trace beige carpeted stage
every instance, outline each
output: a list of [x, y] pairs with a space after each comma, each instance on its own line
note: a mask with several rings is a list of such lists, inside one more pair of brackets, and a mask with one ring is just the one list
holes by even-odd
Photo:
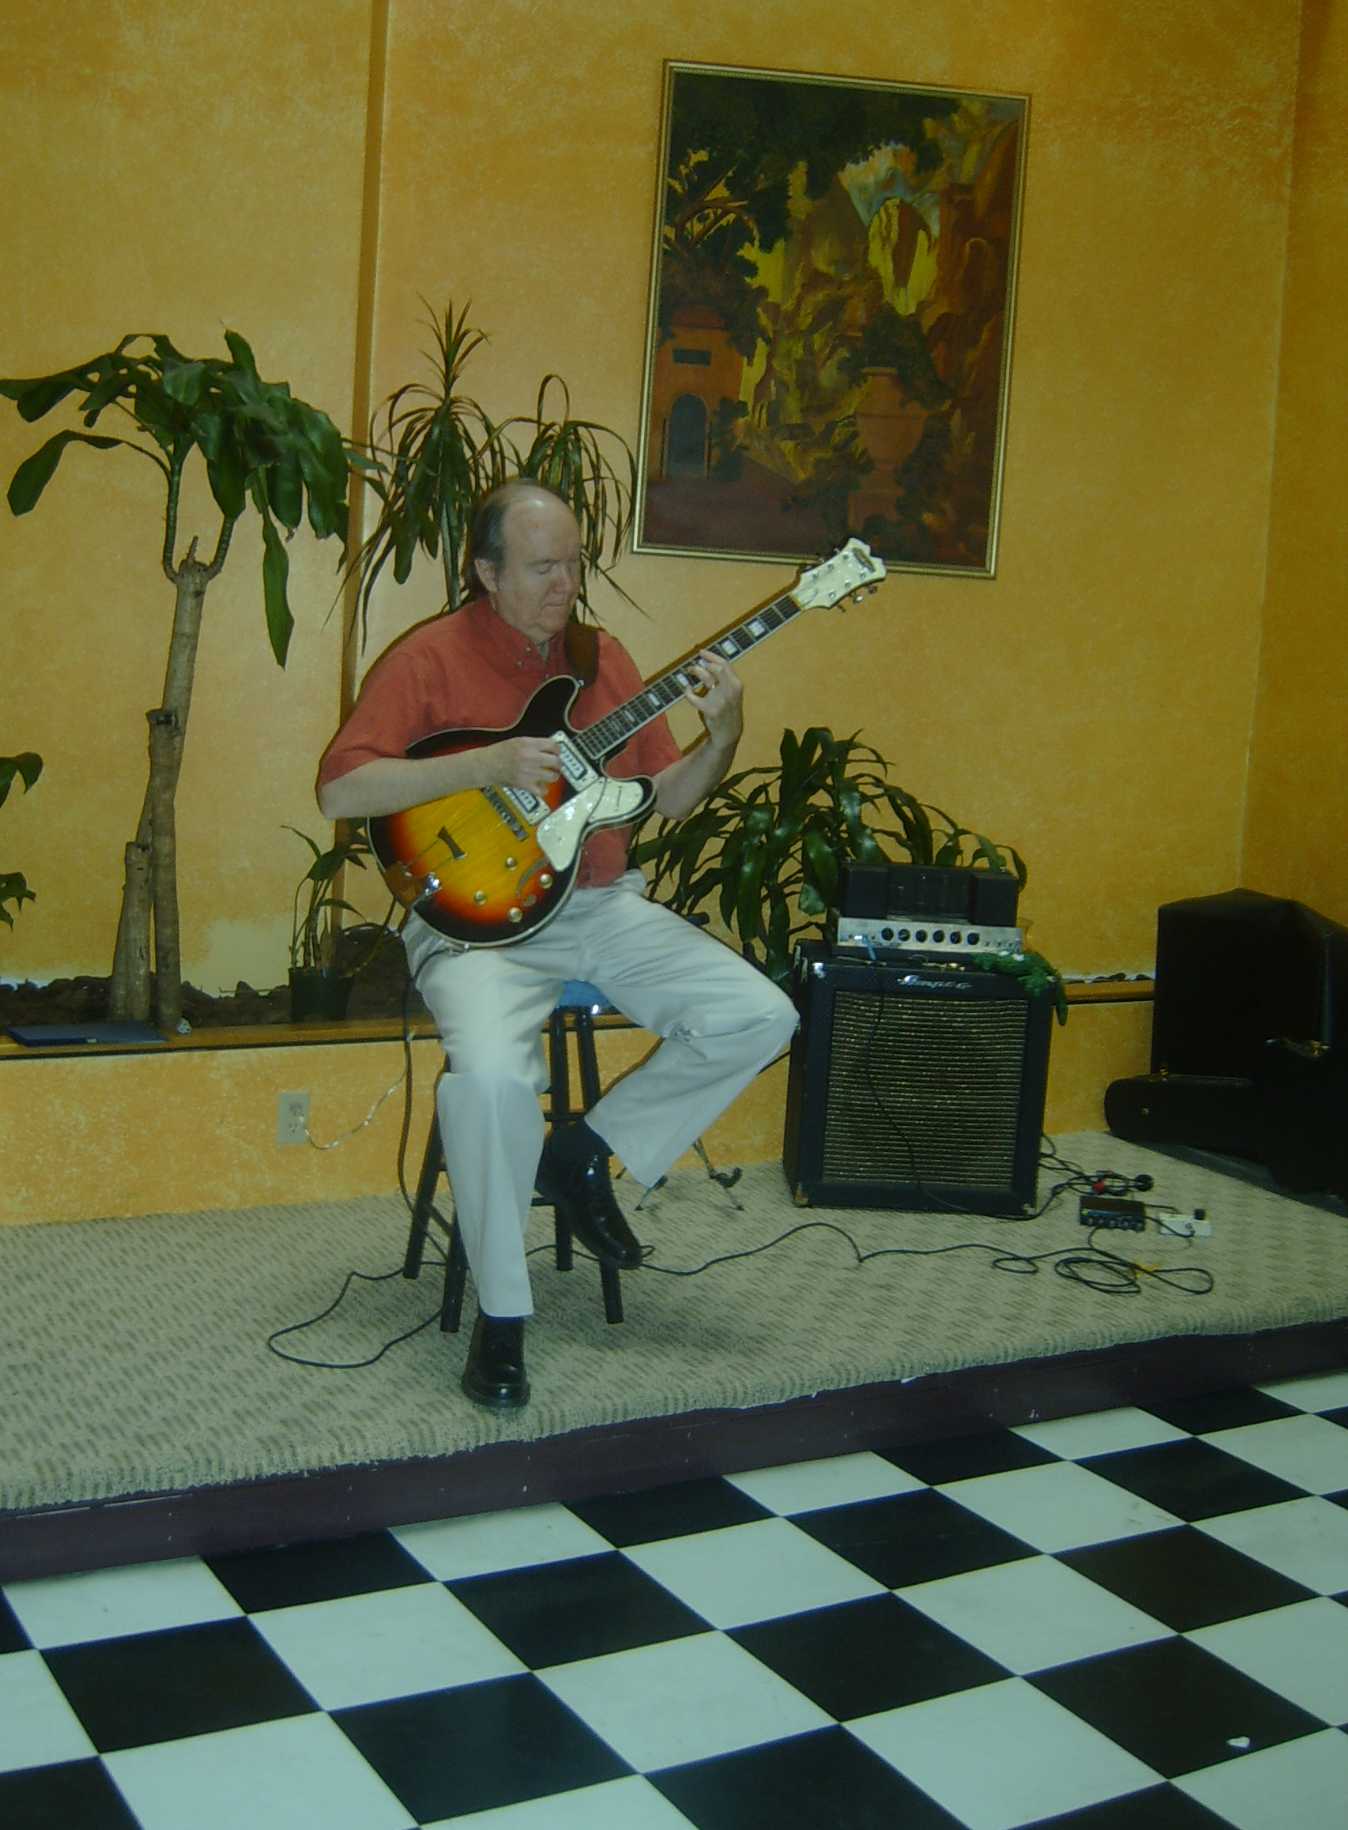
[[[750, 1167], [731, 1195], [696, 1172], [679, 1172], [635, 1219], [653, 1263], [623, 1280], [627, 1321], [605, 1324], [594, 1264], [558, 1274], [547, 1249], [550, 1213], [538, 1211], [537, 1319], [528, 1333], [533, 1403], [504, 1420], [468, 1404], [457, 1382], [466, 1342], [427, 1326], [364, 1367], [301, 1366], [276, 1357], [267, 1337], [330, 1306], [349, 1270], [393, 1276], [354, 1283], [328, 1318], [276, 1342], [285, 1352], [315, 1361], [363, 1362], [437, 1310], [441, 1269], [429, 1262], [417, 1283], [398, 1275], [408, 1222], [400, 1198], [0, 1230], [3, 1404], [0, 1408], [0, 1577], [313, 1535], [814, 1454], [1132, 1400], [1161, 1387], [1192, 1389], [1340, 1362], [1348, 1355], [1348, 1219], [1335, 1203], [1307, 1203], [1221, 1172], [1093, 1134], [1056, 1139], [1060, 1154], [1081, 1167], [1153, 1174], [1152, 1202], [1208, 1211], [1212, 1236], [1189, 1241], [1128, 1232], [1096, 1241], [1173, 1279], [1063, 1261], [1088, 1243], [1072, 1193], [1035, 1221], [795, 1207], [776, 1165]], [[790, 1231], [776, 1246], [687, 1277], [662, 1274], [765, 1245]], [[901, 1247], [927, 1254], [856, 1257]]]

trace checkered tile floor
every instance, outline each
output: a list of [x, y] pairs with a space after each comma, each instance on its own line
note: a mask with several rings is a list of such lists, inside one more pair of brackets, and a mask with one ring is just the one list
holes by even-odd
[[587, 1502], [413, 1526], [350, 1540], [8, 1585], [0, 1602], [0, 1824], [18, 1830], [394, 1830], [468, 1824], [479, 1830], [829, 1830], [842, 1826], [1177, 1830], [1226, 1823], [1248, 1830], [1342, 1830], [1348, 1809], [1348, 1372], [1142, 1410], [1124, 1409], [887, 1453], [867, 1453]]

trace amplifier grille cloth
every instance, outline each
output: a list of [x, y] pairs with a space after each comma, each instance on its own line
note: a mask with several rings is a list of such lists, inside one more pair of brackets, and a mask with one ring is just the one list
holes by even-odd
[[943, 997], [880, 996], [839, 991], [834, 1001], [830, 1067], [824, 1121], [822, 1176], [827, 1181], [866, 1183], [879, 1181], [1003, 1189], [1013, 1182], [1029, 1006], [1022, 999], [962, 1000]]

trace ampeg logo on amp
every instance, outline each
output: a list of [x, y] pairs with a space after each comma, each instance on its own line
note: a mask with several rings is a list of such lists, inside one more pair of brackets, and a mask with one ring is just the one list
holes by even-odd
[[1019, 887], [1013, 874], [968, 868], [844, 865], [834, 945], [837, 949], [861, 952], [907, 952], [950, 957], [986, 952], [1015, 953], [1022, 951], [1023, 935], [1015, 925]]

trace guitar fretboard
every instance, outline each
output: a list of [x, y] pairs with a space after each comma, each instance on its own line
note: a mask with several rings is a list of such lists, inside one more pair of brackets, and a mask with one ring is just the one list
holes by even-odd
[[[648, 683], [641, 692], [592, 725], [575, 734], [576, 743], [596, 767], [634, 734], [684, 696], [694, 680], [683, 663]], [[733, 662], [800, 614], [804, 607], [789, 592], [708, 643], [704, 646]]]

